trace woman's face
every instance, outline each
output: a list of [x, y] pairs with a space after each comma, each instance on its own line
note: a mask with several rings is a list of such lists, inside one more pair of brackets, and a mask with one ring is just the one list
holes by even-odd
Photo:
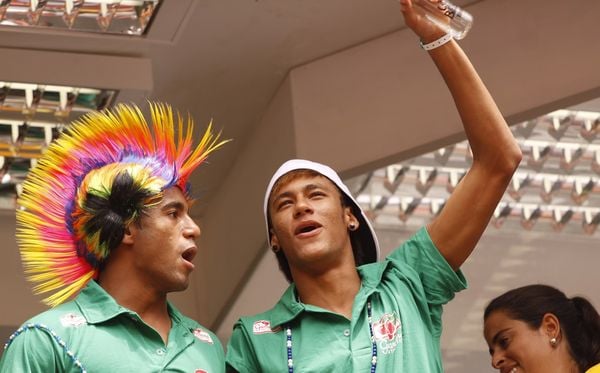
[[484, 336], [489, 347], [493, 367], [503, 373], [541, 373], [553, 371], [550, 357], [554, 349], [550, 343], [551, 337], [547, 331], [543, 322], [539, 329], [533, 329], [523, 321], [512, 319], [504, 311], [493, 311], [484, 322]]

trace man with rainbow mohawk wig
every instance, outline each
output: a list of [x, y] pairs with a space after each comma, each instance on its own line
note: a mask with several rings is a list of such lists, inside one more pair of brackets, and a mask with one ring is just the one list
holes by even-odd
[[34, 284], [34, 293], [50, 293], [43, 301], [53, 308], [32, 318], [9, 337], [0, 364], [0, 372], [110, 372], [159, 371], [224, 372], [223, 346], [213, 333], [180, 313], [166, 298], [169, 292], [186, 290], [194, 266], [192, 262], [198, 250], [195, 242], [201, 231], [188, 214], [192, 200], [188, 180], [191, 172], [204, 162], [209, 154], [224, 144], [209, 126], [198, 145], [192, 146], [193, 121], [186, 122], [166, 104], [149, 104], [153, 123], [149, 126], [138, 107], [120, 105], [113, 111], [93, 112], [76, 121], [51, 145], [24, 182], [17, 213], [17, 238], [26, 274]]

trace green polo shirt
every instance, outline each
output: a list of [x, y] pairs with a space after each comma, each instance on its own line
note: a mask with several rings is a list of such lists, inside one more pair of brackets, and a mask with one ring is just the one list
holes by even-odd
[[372, 327], [377, 346], [377, 372], [443, 372], [440, 346], [442, 306], [452, 299], [455, 293], [467, 287], [462, 272], [454, 272], [432, 242], [424, 227], [383, 261], [357, 267], [363, 283], [354, 301], [351, 320], [321, 308], [301, 303], [297, 300], [294, 283], [289, 287], [280, 300], [271, 310], [251, 317], [243, 317], [236, 324], [227, 349], [227, 367], [240, 372], [287, 372], [287, 354], [285, 325], [290, 324], [292, 331], [292, 348], [294, 372], [370, 372], [372, 350], [367, 313], [367, 301], [372, 304]]
[[173, 306], [169, 303], [168, 308], [172, 321], [172, 325], [166, 346], [157, 331], [148, 325], [134, 312], [122, 307], [94, 281], [90, 281], [78, 296], [73, 300], [42, 313], [25, 323], [8, 342], [0, 363], [0, 372], [18, 373], [23, 372], [104, 372], [192, 372], [223, 373], [225, 366], [222, 345], [215, 335], [194, 321], [184, 316]]

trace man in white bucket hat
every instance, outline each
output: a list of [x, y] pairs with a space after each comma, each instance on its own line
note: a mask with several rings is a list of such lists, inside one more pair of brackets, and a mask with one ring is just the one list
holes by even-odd
[[521, 152], [495, 103], [466, 56], [454, 40], [414, 10], [409, 0], [401, 0], [405, 23], [419, 36], [446, 82], [455, 101], [473, 152], [473, 164], [436, 219], [423, 228], [381, 262], [377, 262], [379, 249], [376, 236], [367, 218], [335, 171], [325, 165], [304, 160], [287, 161], [276, 171], [267, 188], [264, 207], [269, 242], [290, 285], [277, 304], [271, 309], [255, 316], [243, 317], [236, 323], [227, 351], [227, 370], [233, 372], [408, 372], [412, 373], [443, 372], [440, 346], [442, 307], [467, 285], [459, 268], [474, 249], [521, 159]]

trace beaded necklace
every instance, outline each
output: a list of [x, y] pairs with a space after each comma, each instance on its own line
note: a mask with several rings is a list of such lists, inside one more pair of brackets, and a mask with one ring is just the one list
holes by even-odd
[[83, 366], [79, 359], [67, 346], [67, 345], [61, 337], [57, 335], [57, 333], [44, 324], [38, 323], [30, 323], [22, 326], [18, 329], [9, 337], [8, 342], [4, 345], [4, 350], [6, 350], [16, 337], [25, 331], [29, 329], [37, 329], [45, 331], [51, 335], [53, 339], [57, 342], [68, 356], [73, 362], [81, 371], [81, 373], [86, 373], [87, 371]]
[[[372, 352], [371, 367], [370, 372], [375, 373], [377, 364], [377, 345], [375, 339], [373, 335], [372, 322], [372, 316], [371, 303], [369, 300], [367, 303], [367, 312], [369, 328], [371, 343], [372, 341]], [[288, 373], [293, 373], [294, 371], [293, 359], [292, 346], [292, 330], [289, 324], [285, 325], [286, 337], [287, 361]]]

